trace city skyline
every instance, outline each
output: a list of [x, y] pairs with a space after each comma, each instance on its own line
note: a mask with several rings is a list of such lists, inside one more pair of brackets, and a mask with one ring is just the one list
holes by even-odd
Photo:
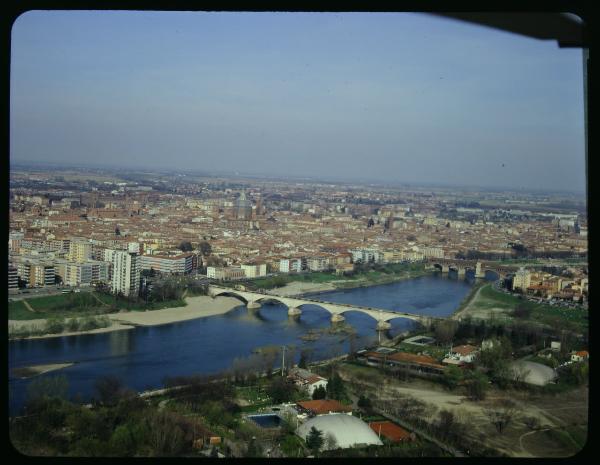
[[421, 14], [217, 13], [115, 12], [27, 12], [14, 23], [12, 37], [11, 86], [11, 162], [102, 163], [143, 168], [242, 173], [252, 175], [376, 180], [415, 184], [422, 183], [574, 191], [585, 191], [582, 51], [560, 48], [555, 44]]

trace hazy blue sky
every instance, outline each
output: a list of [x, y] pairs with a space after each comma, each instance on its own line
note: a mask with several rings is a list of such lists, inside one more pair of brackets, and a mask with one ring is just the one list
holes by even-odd
[[317, 175], [392, 181], [583, 190], [585, 179], [582, 60], [581, 49], [560, 49], [555, 42], [537, 40], [474, 25], [421, 14], [340, 13], [64, 12], [26, 12], [13, 25], [11, 68], [11, 160], [69, 162], [137, 166], [143, 169], [169, 167], [267, 174]]

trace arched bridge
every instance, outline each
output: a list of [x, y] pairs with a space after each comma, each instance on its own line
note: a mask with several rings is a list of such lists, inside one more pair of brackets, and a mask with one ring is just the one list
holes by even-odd
[[390, 329], [389, 321], [396, 318], [406, 318], [427, 325], [433, 321], [445, 319], [444, 318], [413, 314], [413, 313], [392, 311], [349, 304], [328, 302], [315, 299], [304, 298], [284, 297], [265, 293], [244, 291], [210, 285], [209, 288], [209, 293], [213, 298], [222, 295], [235, 297], [243, 301], [249, 309], [257, 309], [261, 307], [261, 302], [272, 300], [276, 301], [288, 307], [288, 314], [294, 316], [300, 315], [302, 305], [317, 305], [325, 309], [332, 315], [331, 322], [339, 322], [344, 321], [343, 314], [350, 311], [357, 311], [368, 315], [378, 321], [377, 329]]
[[476, 278], [485, 278], [485, 271], [491, 271], [502, 277], [515, 272], [518, 268], [513, 265], [504, 265], [492, 262], [488, 262], [480, 260], [445, 259], [437, 258], [431, 258], [427, 260], [431, 265], [440, 269], [442, 273], [446, 273], [451, 270], [457, 271], [459, 276], [464, 276], [467, 270], [474, 270]]

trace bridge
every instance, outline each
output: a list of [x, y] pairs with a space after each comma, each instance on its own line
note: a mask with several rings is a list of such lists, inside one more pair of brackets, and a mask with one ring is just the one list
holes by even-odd
[[406, 312], [399, 312], [349, 304], [328, 302], [315, 299], [288, 297], [279, 296], [261, 292], [252, 292], [209, 285], [209, 294], [212, 298], [219, 296], [229, 296], [237, 298], [246, 304], [247, 308], [252, 310], [261, 308], [261, 302], [272, 301], [276, 301], [288, 307], [288, 315], [293, 316], [299, 316], [302, 312], [301, 307], [305, 305], [317, 305], [331, 313], [331, 323], [341, 322], [345, 320], [343, 314], [350, 311], [357, 311], [368, 315], [377, 321], [377, 330], [385, 330], [391, 327], [389, 321], [396, 318], [404, 318], [419, 322], [423, 325], [427, 325], [436, 320], [443, 320], [444, 318], [413, 314]]
[[475, 278], [485, 278], [485, 274], [488, 270], [495, 273], [502, 277], [513, 273], [520, 267], [513, 265], [503, 265], [493, 262], [489, 262], [478, 260], [448, 259], [436, 258], [431, 258], [427, 260], [433, 267], [440, 269], [442, 273], [447, 273], [451, 270], [456, 270], [459, 276], [464, 276], [468, 270], [475, 271]]

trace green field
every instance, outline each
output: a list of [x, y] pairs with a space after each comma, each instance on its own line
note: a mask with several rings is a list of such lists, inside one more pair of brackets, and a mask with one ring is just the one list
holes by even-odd
[[[45, 319], [52, 317], [65, 317], [65, 318], [108, 313], [112, 311], [126, 309], [133, 311], [143, 311], [185, 306], [186, 302], [182, 299], [159, 302], [130, 302], [123, 299], [115, 300], [114, 296], [101, 293], [82, 292], [26, 299], [28, 303], [36, 312], [30, 312], [22, 301], [9, 302], [9, 320], [18, 320]], [[103, 306], [99, 301], [104, 302]]]
[[48, 318], [54, 316], [62, 316], [66, 317], [106, 313], [106, 308], [100, 305], [94, 297], [88, 293], [80, 293], [76, 294], [65, 294], [27, 299], [27, 303], [35, 310], [35, 313], [28, 310], [22, 301], [9, 302], [9, 319], [14, 320], [26, 320], [44, 318]]
[[109, 307], [115, 306], [119, 310], [144, 311], [148, 311], [176, 307], [182, 307], [186, 305], [185, 299], [169, 300], [161, 302], [150, 302], [146, 303], [142, 301], [140, 302], [133, 302], [122, 299], [117, 299], [112, 295], [101, 293], [96, 293], [96, 296]]
[[566, 323], [580, 330], [586, 330], [588, 327], [588, 310], [581, 308], [569, 308], [533, 302], [508, 294], [495, 290], [491, 284], [487, 284], [481, 290], [479, 294], [472, 302], [472, 307], [478, 310], [486, 310], [497, 309], [506, 311], [505, 316], [509, 314], [518, 306], [531, 310], [530, 321], [556, 326]]

